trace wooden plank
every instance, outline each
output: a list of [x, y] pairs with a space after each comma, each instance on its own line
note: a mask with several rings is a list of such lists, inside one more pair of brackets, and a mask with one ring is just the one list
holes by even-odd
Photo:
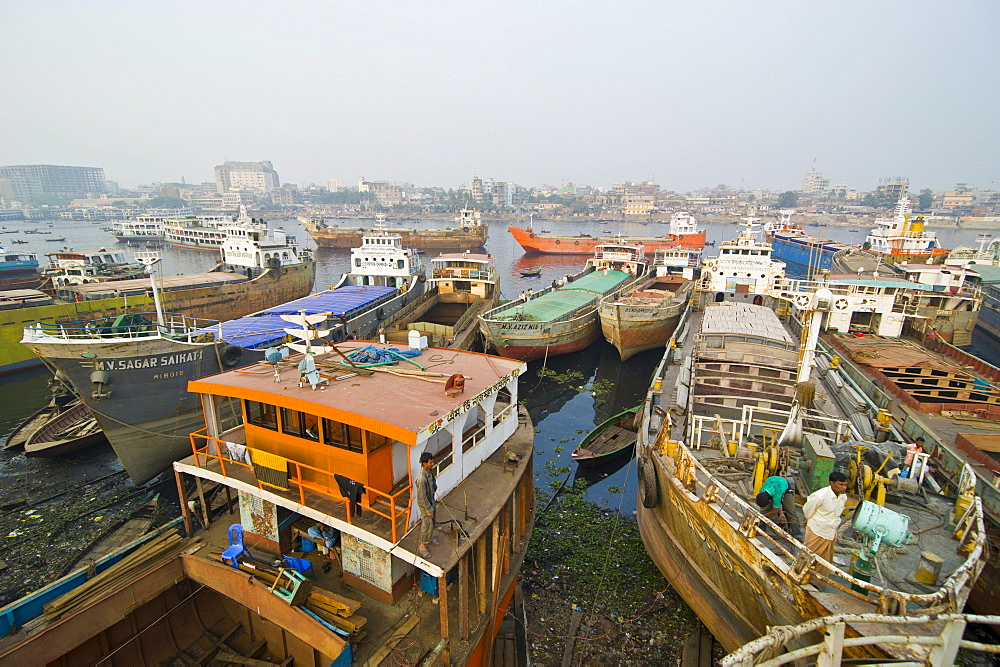
[[567, 640], [562, 658], [562, 667], [571, 667], [576, 638], [583, 616], [582, 611], [576, 610], [572, 614], [570, 625], [567, 634]]
[[388, 646], [388, 638], [397, 637], [401, 638], [407, 636], [412, 629], [416, 626], [420, 619], [417, 615], [411, 615], [399, 626], [389, 631], [386, 635], [386, 641], [366, 662], [364, 667], [378, 667], [392, 651], [396, 645]]

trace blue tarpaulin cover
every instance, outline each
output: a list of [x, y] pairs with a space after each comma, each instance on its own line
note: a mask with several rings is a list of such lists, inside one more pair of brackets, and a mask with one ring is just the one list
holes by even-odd
[[289, 323], [274, 314], [270, 316], [248, 316], [222, 323], [222, 332], [220, 337], [218, 325], [204, 329], [204, 331], [214, 333], [217, 339], [220, 338], [231, 344], [249, 349], [273, 345], [283, 340], [285, 336], [284, 328], [294, 328], [294, 325]]
[[229, 343], [248, 349], [271, 346], [281, 341], [285, 336], [284, 328], [293, 328], [297, 326], [282, 319], [281, 314], [314, 314], [329, 313], [332, 318], [337, 318], [343, 315], [348, 317], [358, 310], [396, 292], [396, 288], [377, 286], [345, 286], [335, 290], [328, 290], [262, 311], [257, 314], [223, 322], [221, 337], [217, 325], [200, 330], [200, 332], [209, 332]]
[[299, 299], [262, 311], [259, 315], [298, 314], [301, 310], [308, 314], [330, 313], [334, 317], [349, 314], [358, 309], [366, 306], [379, 299], [397, 292], [397, 288], [367, 285], [361, 286], [344, 286], [334, 290], [328, 290]]
[[[388, 348], [378, 348], [372, 345], [368, 345], [352, 352], [347, 355], [353, 362], [366, 364], [373, 363], [383, 363], [387, 362], [400, 361], [400, 356], [411, 357], [421, 356], [421, 351], [416, 349], [400, 350], [394, 347]], [[395, 353], [391, 354], [390, 350]]]

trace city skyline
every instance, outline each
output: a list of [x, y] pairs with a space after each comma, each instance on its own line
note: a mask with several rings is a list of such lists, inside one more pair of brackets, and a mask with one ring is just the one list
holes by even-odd
[[1000, 133], [994, 114], [1000, 95], [990, 70], [1000, 51], [990, 31], [1000, 17], [1000, 7], [983, 1], [956, 5], [935, 1], [912, 6], [851, 2], [823, 8], [783, 2], [763, 8], [725, 1], [702, 5], [624, 3], [613, 7], [586, 3], [568, 9], [516, 2], [498, 6], [427, 4], [418, 8], [400, 4], [336, 6], [308, 3], [277, 9], [262, 3], [218, 3], [188, 13], [175, 6], [152, 7], [110, 2], [111, 12], [64, 2], [38, 4], [13, 0], [0, 9], [0, 50], [8, 67], [0, 121], [7, 130], [0, 163], [98, 166], [124, 187], [153, 182], [211, 182], [214, 167], [226, 161], [272, 161], [283, 182], [305, 185], [336, 177], [352, 183], [357, 176], [449, 188], [468, 182], [473, 174], [530, 186], [570, 182], [600, 187], [651, 179], [671, 190], [688, 191], [719, 184], [774, 190], [796, 190], [813, 161], [826, 178], [865, 192], [893, 174], [908, 178], [914, 191], [948, 189], [960, 181], [995, 190]]

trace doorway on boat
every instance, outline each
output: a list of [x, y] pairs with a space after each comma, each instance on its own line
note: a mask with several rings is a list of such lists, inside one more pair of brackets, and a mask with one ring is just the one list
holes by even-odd
[[716, 294], [715, 299], [714, 299], [716, 303], [720, 303], [724, 301], [725, 299], [725, 294], [722, 292], [720, 292]]

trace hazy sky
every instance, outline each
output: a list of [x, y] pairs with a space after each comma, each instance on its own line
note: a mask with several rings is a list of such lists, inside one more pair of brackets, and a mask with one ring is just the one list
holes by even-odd
[[872, 190], [880, 177], [907, 176], [913, 188], [943, 189], [964, 181], [986, 188], [1000, 186], [1000, 4], [994, 0], [948, 2], [938, 1], [743, 2], [702, 0], [643, 2], [383, 2], [372, 0], [345, 2], [135, 2], [0, 0], [0, 164], [47, 163], [105, 167], [107, 177], [127, 186], [156, 181], [212, 181], [214, 166], [228, 160], [271, 160], [283, 181], [303, 185], [333, 177], [382, 179], [453, 188], [477, 175], [528, 185], [574, 183], [607, 186], [615, 181], [653, 179], [666, 188], [683, 190], [721, 183], [769, 188], [795, 188], [815, 157], [824, 176], [863, 190]]

